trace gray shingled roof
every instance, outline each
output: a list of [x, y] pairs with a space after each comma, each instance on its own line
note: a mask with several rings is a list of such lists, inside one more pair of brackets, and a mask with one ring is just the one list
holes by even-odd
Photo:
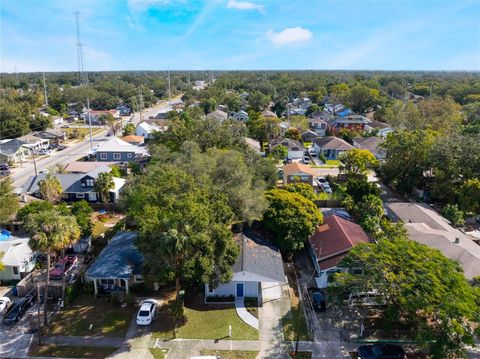
[[233, 272], [236, 273], [244, 271], [258, 275], [272, 280], [272, 282], [285, 282], [285, 275], [283, 267], [283, 263], [281, 255], [277, 247], [276, 247], [270, 242], [254, 237], [248, 237], [244, 235], [239, 235], [236, 240], [240, 247], [240, 254], [232, 268]]
[[[91, 187], [82, 187], [80, 180], [87, 176], [97, 179], [99, 173], [106, 172], [110, 172], [111, 168], [107, 166], [102, 167], [98, 167], [87, 173], [76, 173], [56, 174], [53, 176], [57, 177], [61, 184], [64, 193], [82, 193], [93, 192], [96, 190]], [[22, 190], [23, 193], [36, 193], [39, 189], [38, 183], [47, 177], [47, 175], [42, 173], [36, 176], [32, 176], [28, 178]]]
[[367, 137], [363, 138], [358, 138], [354, 139], [354, 143], [356, 143], [362, 147], [360, 148], [366, 149], [372, 152], [377, 151], [380, 144], [384, 142], [384, 139], [377, 137]]
[[354, 149], [354, 147], [344, 140], [340, 138], [332, 136], [328, 136], [326, 137], [320, 137], [313, 140], [313, 142], [323, 149], [348, 150], [350, 150]]
[[0, 143], [0, 154], [7, 156], [10, 156], [15, 154], [23, 145], [27, 144], [27, 142], [15, 139], [13, 139], [6, 142]]
[[138, 232], [125, 232], [121, 231], [116, 233], [112, 239], [102, 251], [95, 261], [86, 272], [87, 276], [91, 278], [119, 278], [126, 279], [130, 278], [132, 274], [141, 274], [144, 258], [143, 254], [139, 251], [135, 245], [135, 240], [138, 236]]

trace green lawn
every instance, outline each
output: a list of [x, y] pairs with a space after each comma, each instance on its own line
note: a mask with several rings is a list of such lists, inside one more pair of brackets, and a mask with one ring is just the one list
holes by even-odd
[[102, 359], [108, 356], [117, 350], [118, 348], [107, 347], [69, 346], [62, 346], [47, 344], [40, 346], [36, 344], [31, 344], [29, 352], [29, 356], [36, 357], [52, 357], [75, 358], [98, 358]]
[[163, 359], [165, 358], [167, 353], [168, 353], [168, 349], [158, 348], [150, 348], [149, 350], [152, 355], [154, 358], [155, 359]]
[[325, 164], [327, 165], [334, 166], [338, 166], [340, 165], [340, 161], [336, 160], [327, 160]]
[[[124, 337], [134, 315], [136, 309], [128, 307], [122, 308], [117, 305], [101, 300], [95, 299], [93, 295], [81, 294], [75, 299], [73, 303], [64, 308], [57, 317], [53, 320], [50, 335], [83, 336], [99, 336]], [[92, 330], [89, 329], [90, 324], [94, 324]]]
[[[176, 337], [187, 339], [216, 339], [227, 338], [229, 325], [232, 325], [232, 337], [228, 339], [239, 340], [258, 340], [258, 331], [244, 323], [238, 316], [233, 305], [205, 304], [199, 297], [192, 303], [186, 303], [184, 313], [184, 320], [177, 327]], [[153, 336], [166, 339], [172, 339], [174, 336], [173, 330], [175, 325], [170, 308], [172, 302], [162, 306], [153, 325]]]
[[201, 355], [209, 355], [211, 356], [216, 355], [223, 359], [255, 359], [258, 354], [258, 351], [247, 351], [231, 350], [233, 351], [227, 350], [207, 350], [205, 349], [201, 351]]
[[299, 333], [299, 340], [303, 340], [307, 341], [311, 339], [308, 331], [306, 323], [305, 318], [302, 311], [301, 312], [298, 306], [292, 306], [292, 318], [283, 318], [282, 320], [284, 336], [285, 340], [293, 341], [297, 339], [297, 330]]

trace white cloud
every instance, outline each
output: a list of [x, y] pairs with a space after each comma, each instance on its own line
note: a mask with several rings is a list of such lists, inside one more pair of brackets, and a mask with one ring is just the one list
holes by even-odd
[[147, 10], [152, 7], [158, 6], [162, 6], [168, 4], [169, 0], [127, 0], [128, 6], [131, 11], [136, 12], [142, 12]]
[[265, 8], [264, 7], [263, 5], [256, 4], [251, 2], [243, 1], [229, 0], [227, 3], [227, 8], [241, 10], [258, 10], [259, 12], [263, 12]]
[[276, 32], [271, 29], [267, 31], [266, 36], [274, 45], [278, 46], [282, 46], [295, 44], [299, 44], [307, 42], [313, 38], [313, 34], [310, 30], [299, 27], [295, 27], [293, 28], [287, 28], [279, 32]]

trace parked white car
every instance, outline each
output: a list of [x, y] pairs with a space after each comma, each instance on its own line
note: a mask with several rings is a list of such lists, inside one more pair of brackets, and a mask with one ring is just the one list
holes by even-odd
[[10, 305], [11, 301], [8, 297], [0, 297], [0, 313], [4, 310]]
[[137, 325], [147, 325], [151, 324], [155, 316], [156, 310], [156, 303], [155, 299], [146, 299], [141, 303], [139, 311], [137, 315], [136, 322]]

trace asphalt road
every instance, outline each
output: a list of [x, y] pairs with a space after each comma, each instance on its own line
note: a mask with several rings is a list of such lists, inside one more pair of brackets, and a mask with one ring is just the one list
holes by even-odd
[[[58, 165], [64, 166], [69, 163], [77, 160], [87, 155], [91, 151], [90, 138], [88, 135], [85, 139], [75, 143], [67, 144], [67, 148], [62, 151], [53, 151], [50, 155], [37, 158], [36, 163], [37, 172]], [[35, 174], [35, 167], [33, 161], [23, 162], [22, 165], [11, 170], [13, 183], [16, 190], [19, 193], [24, 184], [29, 177]], [[144, 120], [152, 116], [154, 117], [158, 112], [168, 110], [169, 106], [168, 101], [164, 101], [154, 106], [146, 109], [141, 113]], [[110, 138], [104, 136], [107, 134], [108, 128], [106, 127], [91, 137], [93, 148]], [[140, 121], [140, 113], [135, 113], [131, 122], [136, 126]], [[178, 103], [181, 95], [172, 99], [171, 104]], [[128, 122], [128, 117], [124, 117], [123, 123], [124, 127]]]

